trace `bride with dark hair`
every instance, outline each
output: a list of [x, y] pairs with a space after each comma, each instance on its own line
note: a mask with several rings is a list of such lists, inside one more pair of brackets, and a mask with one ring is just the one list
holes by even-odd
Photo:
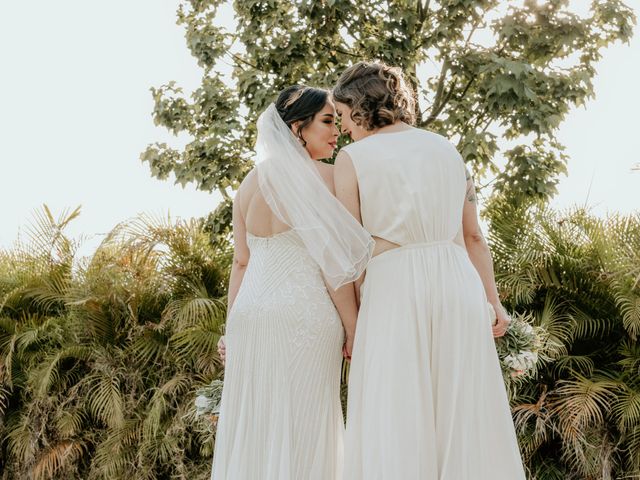
[[294, 86], [285, 89], [260, 117], [257, 125], [256, 166], [243, 181], [234, 200], [233, 211], [234, 256], [228, 295], [228, 313], [225, 341], [225, 379], [216, 438], [212, 476], [213, 480], [338, 480], [342, 478], [343, 440], [343, 418], [340, 400], [340, 371], [343, 351], [350, 354], [357, 312], [353, 282], [363, 271], [369, 259], [373, 245], [372, 239], [334, 196], [333, 167], [317, 160], [331, 157], [336, 146], [338, 131], [335, 125], [335, 109], [327, 91], [308, 87]]

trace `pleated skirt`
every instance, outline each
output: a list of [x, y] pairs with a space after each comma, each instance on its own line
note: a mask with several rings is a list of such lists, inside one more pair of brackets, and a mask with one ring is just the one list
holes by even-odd
[[[321, 279], [319, 285], [300, 284], [296, 276], [276, 285], [261, 301], [247, 301], [239, 296], [230, 317], [225, 338], [227, 355], [224, 384], [211, 479], [217, 480], [342, 480], [344, 423], [340, 399], [340, 374], [342, 362], [343, 327]], [[249, 277], [246, 288], [252, 288]]]
[[349, 391], [345, 448], [345, 480], [519, 480], [525, 477], [507, 397], [492, 335], [484, 290], [479, 276], [464, 249], [450, 241], [396, 248], [375, 257], [369, 264], [363, 288], [349, 379]]

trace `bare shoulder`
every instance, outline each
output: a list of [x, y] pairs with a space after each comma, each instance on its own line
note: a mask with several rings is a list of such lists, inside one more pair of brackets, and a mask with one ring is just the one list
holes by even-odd
[[357, 176], [355, 166], [351, 157], [348, 153], [343, 150], [341, 150], [336, 157], [334, 171], [334, 178], [341, 181], [346, 181], [350, 182], [357, 181]]
[[242, 181], [238, 189], [237, 195], [250, 195], [257, 189], [258, 185], [258, 180], [257, 169], [253, 168], [245, 177]]
[[234, 204], [237, 204], [241, 211], [245, 213], [252, 198], [258, 189], [258, 177], [256, 167], [248, 173], [242, 181], [236, 193], [234, 200]]
[[323, 180], [331, 192], [335, 195], [334, 176], [334, 166], [330, 164], [327, 164], [323, 162], [317, 162], [316, 166]]
[[349, 169], [353, 170], [354, 166], [351, 158], [347, 152], [343, 149], [338, 152], [334, 164], [336, 168], [341, 171], [344, 170], [349, 170]]
[[337, 154], [335, 161], [334, 178], [342, 182], [347, 181], [345, 182], [351, 183], [355, 180], [357, 183], [357, 178], [355, 166], [353, 161], [351, 157], [348, 152], [343, 149]]

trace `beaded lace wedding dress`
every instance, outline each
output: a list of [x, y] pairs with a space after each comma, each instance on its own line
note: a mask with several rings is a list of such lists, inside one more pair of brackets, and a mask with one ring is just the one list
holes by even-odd
[[339, 395], [343, 337], [343, 326], [325, 286], [320, 269], [308, 253], [295, 232], [288, 231], [268, 238], [247, 235], [251, 258], [240, 289], [228, 318], [225, 337], [227, 354], [224, 386], [212, 476], [214, 480], [335, 480], [341, 478], [343, 443], [343, 418]]
[[316, 163], [282, 119], [275, 105], [271, 103], [257, 121], [256, 170], [260, 194], [275, 218], [291, 229], [266, 237], [246, 235], [249, 258], [238, 292], [228, 314], [226, 329], [226, 366], [212, 473], [213, 480], [342, 480], [342, 470], [344, 425], [340, 400], [340, 372], [342, 360], [343, 326], [327, 288], [337, 289], [361, 276], [374, 248], [372, 238], [333, 195], [318, 171]]

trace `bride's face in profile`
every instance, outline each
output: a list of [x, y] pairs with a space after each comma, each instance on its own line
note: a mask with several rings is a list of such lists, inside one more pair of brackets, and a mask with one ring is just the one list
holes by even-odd
[[[302, 137], [306, 143], [305, 147], [312, 159], [317, 160], [328, 158], [332, 156], [337, 144], [337, 140], [339, 132], [335, 124], [336, 115], [334, 106], [332, 102], [328, 101], [322, 110], [315, 114], [311, 123], [302, 129]], [[296, 129], [298, 125], [294, 124], [291, 126]]]
[[335, 106], [337, 115], [341, 120], [341, 133], [344, 134], [349, 135], [353, 141], [357, 141], [371, 134], [371, 133], [355, 123], [351, 116], [352, 109], [346, 104], [339, 102], [335, 102]]

